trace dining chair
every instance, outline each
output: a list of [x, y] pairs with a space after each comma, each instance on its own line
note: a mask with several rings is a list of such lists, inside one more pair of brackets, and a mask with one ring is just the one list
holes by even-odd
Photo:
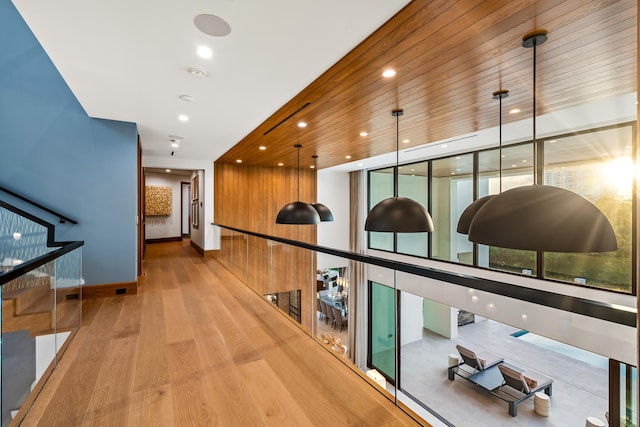
[[334, 319], [334, 329], [336, 329], [339, 325], [340, 329], [340, 333], [341, 331], [342, 333], [343, 327], [347, 325], [347, 318], [343, 316], [341, 310], [335, 307], [331, 307], [331, 309]]
[[325, 305], [327, 318], [326, 319], [326, 323], [334, 327], [335, 323], [335, 321], [333, 313], [332, 306], [325, 302], [322, 303]]

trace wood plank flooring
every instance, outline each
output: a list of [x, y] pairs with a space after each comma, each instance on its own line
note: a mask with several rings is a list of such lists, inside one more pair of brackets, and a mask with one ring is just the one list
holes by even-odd
[[274, 307], [246, 287], [213, 259], [200, 257], [186, 241], [148, 245], [144, 263], [144, 277], [137, 295], [97, 299], [84, 302], [84, 323], [22, 424], [26, 426], [276, 426], [413, 426], [419, 424], [279, 313]]

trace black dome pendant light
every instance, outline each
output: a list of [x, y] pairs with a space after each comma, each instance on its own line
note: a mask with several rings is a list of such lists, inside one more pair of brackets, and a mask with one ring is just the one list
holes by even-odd
[[365, 224], [365, 231], [414, 233], [421, 232], [432, 232], [434, 229], [432, 220], [429, 214], [424, 207], [417, 202], [411, 199], [398, 196], [398, 177], [399, 155], [399, 118], [403, 113], [403, 109], [397, 109], [392, 111], [392, 115], [396, 118], [396, 166], [394, 169], [394, 196], [383, 200], [374, 206], [368, 215]]
[[[468, 236], [470, 241], [498, 247], [549, 252], [570, 252], [581, 253], [615, 251], [617, 247], [617, 240], [612, 227], [605, 215], [593, 204], [578, 194], [562, 188], [539, 184], [537, 150], [534, 156], [534, 184], [510, 189], [491, 198], [479, 209], [470, 224]], [[538, 30], [523, 36], [522, 47], [533, 48], [533, 145], [535, 150], [537, 145], [536, 136], [536, 47], [547, 40], [546, 30]]]
[[[325, 222], [331, 222], [334, 220], [333, 215], [329, 208], [323, 204], [316, 202], [311, 204], [311, 205], [318, 213], [320, 217], [320, 221]], [[317, 164], [316, 159], [319, 157], [316, 155], [311, 156], [314, 160], [314, 170], [315, 172], [314, 179], [316, 191], [317, 193]]]
[[[488, 201], [496, 195], [487, 195], [476, 200], [467, 207], [461, 214], [457, 227], [457, 232], [463, 234], [468, 234], [471, 222], [480, 208]], [[498, 99], [500, 103], [499, 112], [499, 193], [502, 193], [502, 99], [508, 97], [508, 90], [499, 90], [492, 93], [493, 99]]]
[[294, 146], [298, 151], [297, 179], [298, 197], [298, 201], [290, 203], [281, 208], [276, 217], [276, 223], [281, 224], [303, 225], [314, 224], [318, 224], [320, 221], [320, 217], [317, 211], [313, 207], [312, 205], [300, 201], [300, 148], [302, 147], [299, 143]]

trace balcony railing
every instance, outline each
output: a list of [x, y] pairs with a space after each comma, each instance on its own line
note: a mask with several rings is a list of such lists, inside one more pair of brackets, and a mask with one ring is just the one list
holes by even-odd
[[4, 427], [14, 422], [17, 426], [28, 410], [34, 398], [47, 380], [81, 321], [82, 250], [83, 242], [54, 242], [52, 226], [4, 203], [0, 207], [0, 289], [2, 300], [1, 318], [2, 334], [0, 343], [1, 359], [1, 422]]
[[[434, 262], [432, 266], [413, 264], [404, 257], [388, 254], [389, 259], [314, 245], [219, 225], [221, 243], [218, 260], [245, 283], [297, 323], [324, 348], [343, 361], [399, 406], [411, 408], [433, 425], [465, 425], [479, 415], [486, 425], [516, 425], [518, 421], [509, 417], [508, 403], [502, 390], [491, 386], [483, 393], [473, 384], [463, 379], [449, 381], [447, 367], [462, 360], [455, 345], [496, 353], [509, 365], [524, 371], [534, 370], [553, 381], [552, 413], [572, 425], [583, 425], [588, 416], [604, 420], [607, 413], [623, 414], [631, 419], [637, 418], [636, 404], [619, 389], [622, 382], [629, 390], [638, 387], [635, 369], [637, 312], [634, 304], [617, 303], [561, 293], [555, 289], [538, 289], [534, 278], [528, 285], [509, 283], [509, 274], [472, 269], [451, 271]], [[535, 404], [533, 394], [517, 405], [519, 413], [531, 417]], [[609, 376], [613, 360], [628, 368], [616, 383]], [[528, 425], [543, 425], [548, 418], [536, 415]]]

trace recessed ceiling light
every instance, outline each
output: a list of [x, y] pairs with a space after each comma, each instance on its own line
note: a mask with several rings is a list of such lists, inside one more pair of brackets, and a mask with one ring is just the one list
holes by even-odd
[[455, 172], [451, 172], [451, 175], [455, 175], [456, 173]]
[[358, 163], [358, 166], [363, 166], [363, 163]]
[[165, 171], [169, 173], [170, 171], [171, 173], [171, 169], [166, 169]]
[[368, 133], [364, 131], [362, 131], [361, 133], [360, 131], [360, 136], [364, 137], [368, 136]]
[[558, 141], [554, 139], [552, 140], [547, 141], [547, 142], [552, 143], [554, 143]]
[[191, 67], [192, 68], [188, 68], [188, 71], [193, 77], [202, 79], [207, 77], [207, 75], [206, 71], [199, 69]]
[[259, 149], [262, 150], [266, 150], [266, 146], [259, 146]]
[[501, 157], [504, 158], [507, 156], [504, 154], [502, 154]]
[[199, 14], [194, 19], [194, 23], [197, 28], [204, 33], [208, 35], [218, 37], [222, 37], [227, 35], [231, 32], [231, 28], [229, 24], [223, 19], [215, 15], [209, 14]]
[[212, 49], [206, 46], [199, 46], [196, 51], [197, 55], [201, 57], [201, 58], [208, 59], [212, 57], [213, 54]]
[[283, 163], [278, 163], [278, 166], [283, 166]]
[[191, 102], [195, 101], [195, 97], [194, 97], [190, 95], [184, 95], [184, 94], [179, 96], [180, 99], [186, 102]]
[[456, 160], [460, 160], [462, 158], [460, 156], [456, 156], [455, 158]]
[[382, 76], [386, 78], [388, 78], [392, 77], [396, 75], [396, 71], [393, 69], [387, 69], [383, 71]]
[[236, 162], [238, 163], [242, 163], [242, 160], [241, 159], [237, 159]]
[[413, 168], [409, 171], [413, 171], [412, 172], [416, 170]]
[[460, 168], [456, 168], [456, 171], [460, 171], [461, 169]]
[[347, 159], [351, 159], [351, 157], [352, 156], [348, 155], [344, 157]]
[[299, 121], [301, 122], [298, 122], [298, 127], [303, 128], [307, 127], [307, 123], [303, 121]]
[[512, 164], [511, 167], [514, 168], [518, 165]]
[[446, 148], [449, 146], [447, 144], [443, 144], [442, 143], [441, 148]]
[[520, 112], [521, 110], [519, 108], [516, 108], [512, 109], [508, 112], [511, 114], [515, 114]]
[[189, 119], [190, 118], [186, 115], [182, 114], [178, 116], [178, 120], [184, 122], [188, 121]]
[[523, 163], [526, 163], [527, 161], [528, 160], [524, 159], [520, 161]]
[[175, 141], [174, 140], [171, 144], [171, 147], [175, 148], [179, 148], [180, 146], [179, 142]]
[[408, 143], [411, 141], [409, 139], [405, 139], [401, 141], [404, 143]]

